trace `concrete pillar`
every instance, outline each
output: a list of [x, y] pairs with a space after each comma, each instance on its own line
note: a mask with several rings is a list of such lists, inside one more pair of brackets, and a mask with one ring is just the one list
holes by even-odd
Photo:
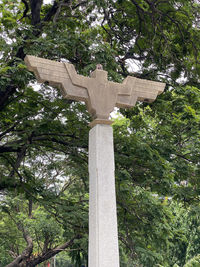
[[90, 185], [89, 212], [89, 267], [119, 267], [119, 259], [118, 238], [117, 225], [116, 202], [114, 166], [113, 132], [110, 125], [98, 124], [90, 130], [89, 137], [89, 180]]

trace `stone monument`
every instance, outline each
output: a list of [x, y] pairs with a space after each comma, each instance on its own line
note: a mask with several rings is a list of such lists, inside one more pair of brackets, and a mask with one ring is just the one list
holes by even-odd
[[157, 95], [163, 92], [165, 85], [164, 83], [156, 82], [137, 78], [129, 76], [121, 83], [112, 82], [107, 80], [107, 72], [103, 70], [100, 64], [97, 65], [97, 69], [91, 73], [90, 77], [86, 77], [78, 74], [72, 64], [62, 62], [58, 62], [33, 56], [26, 56], [25, 62], [29, 70], [34, 72], [38, 81], [42, 83], [48, 81], [50, 85], [59, 87], [64, 98], [79, 101], [84, 101], [90, 114], [92, 115], [93, 120], [90, 124], [91, 129], [89, 135], [89, 229], [89, 267], [119, 267], [119, 258], [118, 239], [117, 224], [116, 201], [115, 187], [114, 164], [113, 133], [111, 125], [113, 123], [109, 119], [110, 112], [113, 112], [114, 107], [127, 108], [133, 107], [137, 101], [152, 102], [156, 99]]

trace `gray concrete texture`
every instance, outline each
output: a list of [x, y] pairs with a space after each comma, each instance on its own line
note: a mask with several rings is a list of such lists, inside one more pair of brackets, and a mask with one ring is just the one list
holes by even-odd
[[89, 137], [89, 196], [90, 194], [89, 203], [89, 267], [119, 267], [118, 233], [117, 228], [116, 198], [115, 187], [114, 162], [113, 135], [112, 127], [109, 125], [98, 124], [90, 130]]

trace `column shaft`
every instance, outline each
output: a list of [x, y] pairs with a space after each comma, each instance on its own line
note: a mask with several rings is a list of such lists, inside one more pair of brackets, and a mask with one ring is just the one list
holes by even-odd
[[113, 132], [110, 125], [97, 124], [90, 130], [89, 137], [89, 180], [90, 185], [89, 212], [89, 267], [119, 267], [119, 259], [118, 240], [117, 225], [116, 202], [114, 166]]

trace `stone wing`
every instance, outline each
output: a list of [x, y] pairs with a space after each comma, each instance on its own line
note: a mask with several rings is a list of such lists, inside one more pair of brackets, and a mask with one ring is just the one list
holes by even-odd
[[136, 101], [148, 102], [152, 102], [156, 99], [157, 95], [161, 94], [164, 90], [165, 86], [165, 83], [159, 82], [151, 81], [130, 76], [128, 76], [119, 87], [119, 84], [115, 86], [118, 86], [118, 92], [117, 101], [116, 105], [119, 107], [125, 107], [129, 108], [135, 105]]
[[84, 86], [84, 81], [86, 77], [77, 74], [73, 65], [68, 63], [58, 62], [33, 56], [27, 55], [24, 60], [29, 70], [34, 72], [35, 75], [38, 82], [42, 83], [45, 82], [49, 82], [49, 85], [58, 87], [61, 91], [64, 98], [81, 101], [87, 101], [88, 97], [87, 89]]

